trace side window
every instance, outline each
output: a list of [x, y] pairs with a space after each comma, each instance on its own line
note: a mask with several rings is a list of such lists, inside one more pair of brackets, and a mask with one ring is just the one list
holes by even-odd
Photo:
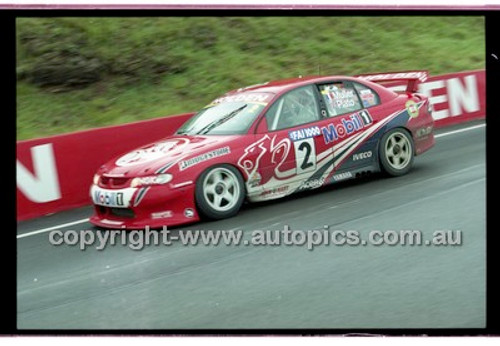
[[380, 99], [378, 95], [375, 91], [364, 85], [357, 83], [353, 83], [359, 95], [361, 100], [364, 107], [367, 108], [381, 104], [380, 103]]
[[352, 83], [340, 82], [335, 82], [333, 83], [326, 84], [318, 86], [329, 114], [329, 116], [335, 116], [353, 112], [363, 108]]
[[319, 108], [314, 90], [314, 86], [310, 85], [310, 86], [301, 87], [289, 92], [276, 101], [268, 110], [265, 117], [267, 122], [269, 131], [284, 129], [320, 120]]

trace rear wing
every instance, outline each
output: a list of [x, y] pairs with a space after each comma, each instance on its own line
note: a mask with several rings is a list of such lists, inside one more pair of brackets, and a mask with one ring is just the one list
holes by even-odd
[[407, 71], [386, 73], [368, 74], [362, 74], [354, 76], [355, 77], [371, 81], [377, 83], [382, 84], [386, 84], [390, 83], [390, 85], [385, 86], [392, 86], [401, 85], [401, 82], [407, 82], [407, 86], [405, 91], [413, 93], [418, 91], [418, 84], [427, 80], [428, 76], [428, 71], [424, 70], [419, 70], [415, 71]]

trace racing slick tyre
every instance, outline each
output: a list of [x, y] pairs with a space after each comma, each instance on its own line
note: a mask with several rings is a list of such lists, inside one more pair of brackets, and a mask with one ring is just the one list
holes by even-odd
[[202, 173], [196, 182], [195, 195], [196, 203], [199, 211], [202, 215], [211, 219], [221, 219], [233, 216], [238, 212], [244, 200], [245, 195], [244, 190], [244, 182], [239, 172], [235, 167], [225, 164], [221, 164], [209, 168]]
[[415, 150], [412, 138], [409, 132], [402, 128], [397, 128], [388, 132], [382, 137], [379, 148], [379, 152], [380, 162], [383, 169], [389, 176], [400, 176], [406, 174], [411, 168], [413, 163]]

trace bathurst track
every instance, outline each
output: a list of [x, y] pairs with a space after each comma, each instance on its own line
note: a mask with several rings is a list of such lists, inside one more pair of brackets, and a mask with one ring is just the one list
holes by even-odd
[[325, 225], [341, 230], [420, 230], [429, 237], [436, 230], [462, 230], [464, 243], [460, 246], [318, 246], [312, 252], [301, 246], [184, 246], [176, 242], [171, 246], [150, 246], [136, 252], [125, 246], [109, 246], [101, 252], [91, 248], [81, 252], [76, 246], [52, 246], [47, 239], [50, 229], [81, 230], [93, 228], [86, 220], [92, 211], [89, 206], [18, 224], [17, 255], [17, 325], [19, 329], [195, 329], [366, 328], [485, 328], [486, 230], [485, 123], [469, 123], [461, 126], [438, 131], [435, 148], [415, 159], [414, 169], [407, 175], [396, 178], [372, 177], [293, 196], [282, 200], [245, 206], [235, 218], [191, 225], [186, 229], [241, 229], [250, 232], [256, 229], [283, 229], [284, 224], [293, 229], [320, 229]]

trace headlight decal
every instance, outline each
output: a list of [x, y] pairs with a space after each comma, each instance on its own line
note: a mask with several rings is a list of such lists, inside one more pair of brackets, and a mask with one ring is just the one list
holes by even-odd
[[135, 207], [139, 205], [139, 204], [142, 200], [146, 194], [150, 187], [142, 187], [144, 188], [140, 188], [135, 198], [133, 206]]

